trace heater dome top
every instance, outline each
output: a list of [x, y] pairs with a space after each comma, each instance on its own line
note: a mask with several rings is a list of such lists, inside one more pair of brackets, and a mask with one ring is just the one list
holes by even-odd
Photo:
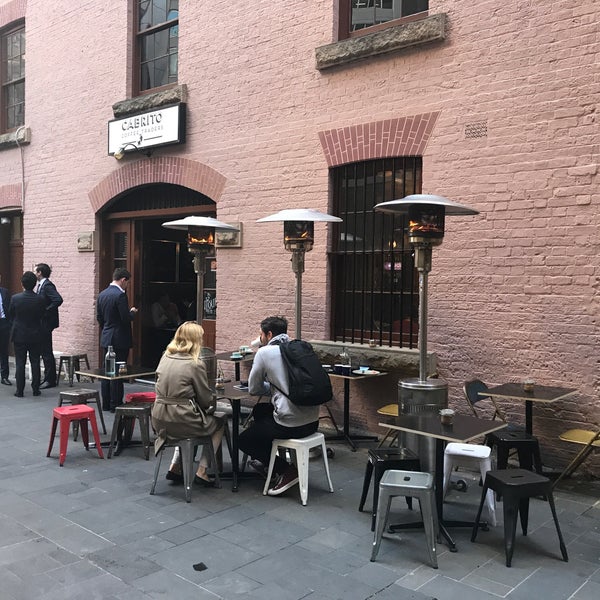
[[342, 222], [341, 218], [325, 213], [310, 209], [285, 209], [274, 214], [257, 220], [257, 222], [296, 221], [305, 222], [309, 221], [316, 222]]
[[211, 227], [217, 229], [234, 230], [236, 231], [240, 230], [236, 227], [220, 221], [211, 217], [197, 216], [189, 216], [182, 219], [163, 223], [162, 226], [166, 228], [186, 230], [191, 227]]
[[413, 194], [400, 199], [380, 203], [375, 205], [374, 210], [387, 213], [406, 214], [409, 212], [409, 207], [416, 205], [432, 205], [443, 206], [445, 209], [445, 215], [472, 215], [479, 214], [479, 211], [437, 195], [425, 194]]

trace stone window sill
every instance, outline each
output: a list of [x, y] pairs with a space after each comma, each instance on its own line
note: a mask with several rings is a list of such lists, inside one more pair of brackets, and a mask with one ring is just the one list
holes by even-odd
[[14, 131], [2, 134], [0, 134], [0, 150], [3, 150], [29, 144], [31, 140], [31, 131], [29, 127], [19, 127]]
[[406, 48], [445, 40], [447, 16], [445, 12], [421, 19], [404, 23], [362, 36], [346, 39], [330, 44], [316, 48], [316, 69], [322, 70], [347, 64], [367, 57], [383, 55]]

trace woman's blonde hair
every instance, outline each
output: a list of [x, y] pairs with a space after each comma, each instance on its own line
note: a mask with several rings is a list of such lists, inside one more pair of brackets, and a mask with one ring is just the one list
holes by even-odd
[[194, 321], [186, 321], [179, 326], [172, 340], [168, 345], [166, 349], [166, 354], [173, 354], [178, 353], [189, 354], [195, 361], [199, 358], [202, 346], [204, 331], [201, 325]]

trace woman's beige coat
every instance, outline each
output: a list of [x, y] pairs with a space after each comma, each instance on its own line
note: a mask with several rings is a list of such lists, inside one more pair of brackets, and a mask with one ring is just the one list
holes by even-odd
[[155, 442], [155, 453], [158, 453], [165, 443], [177, 439], [211, 435], [223, 426], [222, 420], [210, 414], [214, 411], [213, 393], [209, 386], [205, 367], [202, 361], [195, 361], [187, 354], [169, 354], [165, 353], [157, 367], [156, 398], [152, 411], [152, 423], [157, 435]]

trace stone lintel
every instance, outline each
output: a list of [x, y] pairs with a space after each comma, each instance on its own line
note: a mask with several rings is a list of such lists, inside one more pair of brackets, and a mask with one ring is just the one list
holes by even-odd
[[380, 55], [418, 45], [444, 40], [446, 36], [446, 13], [440, 13], [421, 19], [407, 22], [365, 35], [346, 39], [316, 48], [316, 68], [320, 70], [342, 65], [367, 57]]
[[135, 97], [117, 102], [112, 106], [114, 118], [120, 118], [131, 114], [149, 111], [164, 106], [181, 102], [186, 102], [187, 98], [187, 87], [184, 83], [165, 90]]

